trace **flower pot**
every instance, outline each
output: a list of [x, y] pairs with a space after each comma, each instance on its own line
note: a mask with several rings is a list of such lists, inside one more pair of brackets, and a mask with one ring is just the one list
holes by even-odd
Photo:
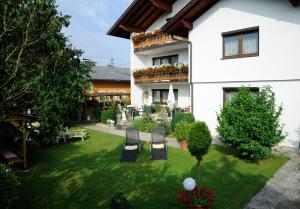
[[181, 140], [180, 143], [180, 148], [183, 149], [187, 149], [188, 148], [188, 144], [187, 140]]

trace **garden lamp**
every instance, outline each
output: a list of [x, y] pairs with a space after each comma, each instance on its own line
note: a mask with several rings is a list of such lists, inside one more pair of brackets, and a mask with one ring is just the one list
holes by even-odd
[[183, 185], [185, 189], [185, 190], [190, 191], [194, 190], [196, 186], [196, 183], [194, 179], [190, 177], [189, 177], [185, 179], [184, 178]]

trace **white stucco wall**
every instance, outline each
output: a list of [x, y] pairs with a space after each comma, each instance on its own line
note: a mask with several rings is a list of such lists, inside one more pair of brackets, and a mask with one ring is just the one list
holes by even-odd
[[[257, 0], [222, 0], [194, 22], [194, 29], [190, 32], [189, 37], [193, 44], [193, 82], [228, 81], [274, 80], [276, 80], [300, 78], [299, 62], [300, 54], [300, 7], [293, 7], [288, 1], [278, 0], [267, 1]], [[222, 38], [221, 33], [229, 31], [252, 27], [259, 26], [259, 57], [222, 60]]]
[[[284, 109], [282, 117], [282, 121], [285, 125], [285, 131], [289, 133], [284, 143], [285, 145], [297, 147], [300, 137], [297, 133], [300, 129], [300, 89], [300, 7], [293, 7], [288, 1], [276, 0], [269, 1], [253, 0], [223, 0], [218, 3], [201, 17], [194, 22], [194, 29], [190, 32], [189, 37], [193, 44], [193, 64], [194, 100], [194, 113], [197, 119], [206, 121], [215, 136], [217, 124], [216, 115], [223, 103], [223, 87], [238, 87], [242, 85], [260, 87], [264, 85], [271, 85], [276, 94], [277, 102], [283, 104]], [[256, 57], [222, 60], [222, 37], [220, 33], [245, 28], [259, 26], [259, 56]]]

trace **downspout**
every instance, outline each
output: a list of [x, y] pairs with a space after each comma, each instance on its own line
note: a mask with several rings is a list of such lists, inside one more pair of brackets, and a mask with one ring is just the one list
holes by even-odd
[[190, 104], [191, 112], [193, 115], [194, 111], [193, 104], [194, 103], [193, 94], [193, 90], [192, 73], [192, 51], [193, 53], [192, 48], [192, 42], [185, 38], [180, 37], [175, 35], [171, 35], [172, 39], [172, 40], [177, 41], [179, 41], [189, 44], [189, 79], [190, 95]]

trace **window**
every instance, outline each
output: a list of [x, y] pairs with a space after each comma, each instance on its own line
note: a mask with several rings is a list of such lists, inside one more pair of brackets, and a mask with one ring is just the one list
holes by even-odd
[[[169, 90], [167, 89], [153, 89], [152, 92], [153, 101], [151, 102], [156, 103], [163, 104], [167, 104]], [[174, 89], [173, 91], [174, 91], [175, 102], [178, 103], [178, 89]]]
[[[223, 88], [223, 105], [226, 102], [230, 102], [234, 96], [238, 93], [239, 89], [238, 87], [231, 87], [229, 88]], [[259, 88], [257, 87], [249, 87], [250, 91], [254, 94], [257, 94], [259, 92]]]
[[97, 92], [100, 94], [99, 101], [100, 102], [104, 102], [105, 100], [105, 96], [103, 95], [107, 92], [101, 90]]
[[153, 58], [153, 66], [157, 65], [168, 64], [174, 65], [178, 64], [178, 55], [169, 55], [171, 56], [157, 57]]
[[251, 28], [235, 31], [230, 32], [222, 33], [223, 39], [223, 58], [237, 58], [254, 56], [258, 56], [259, 52], [259, 28], [257, 27], [253, 27], [255, 28]]

